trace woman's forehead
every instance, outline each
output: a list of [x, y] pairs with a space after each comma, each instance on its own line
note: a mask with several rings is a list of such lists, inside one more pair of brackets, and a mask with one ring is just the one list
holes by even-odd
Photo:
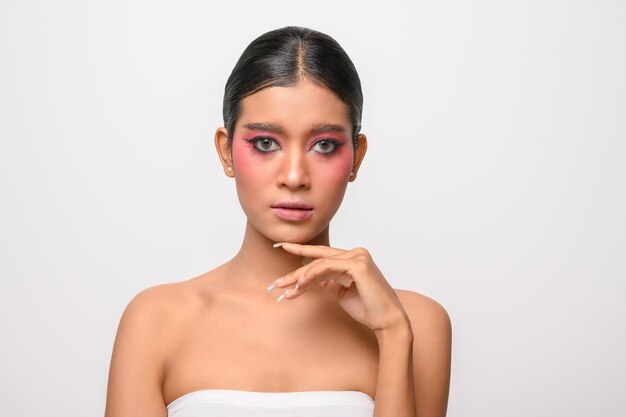
[[241, 110], [238, 125], [265, 123], [281, 126], [285, 131], [289, 127], [309, 130], [314, 127], [323, 125], [338, 126], [337, 130], [347, 130], [351, 128], [351, 124], [349, 116], [349, 107], [330, 90], [312, 82], [308, 81], [289, 86], [275, 86], [267, 88], [246, 97], [241, 102]]

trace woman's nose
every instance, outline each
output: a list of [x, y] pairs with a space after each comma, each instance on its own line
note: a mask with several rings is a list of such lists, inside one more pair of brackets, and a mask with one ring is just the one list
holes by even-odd
[[310, 177], [306, 159], [306, 151], [299, 149], [292, 147], [284, 152], [284, 156], [278, 177], [278, 186], [285, 186], [291, 189], [306, 188], [310, 188]]

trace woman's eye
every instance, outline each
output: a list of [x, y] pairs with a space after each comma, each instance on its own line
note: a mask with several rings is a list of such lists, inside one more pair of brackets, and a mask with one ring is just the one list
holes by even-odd
[[319, 145], [320, 150], [321, 149], [320, 153], [332, 153], [335, 149], [337, 145], [338, 144], [334, 141], [324, 139], [319, 141], [315, 143], [314, 147]]
[[273, 139], [269, 138], [261, 138], [259, 139], [254, 141], [254, 145], [257, 150], [264, 152], [271, 152], [277, 150], [272, 148], [271, 147], [272, 144], [277, 144]]

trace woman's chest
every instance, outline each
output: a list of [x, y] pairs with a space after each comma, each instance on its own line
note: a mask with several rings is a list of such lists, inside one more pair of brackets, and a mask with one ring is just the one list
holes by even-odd
[[372, 331], [352, 322], [348, 316], [327, 316], [318, 320], [299, 320], [295, 317], [278, 318], [266, 320], [238, 314], [222, 315], [204, 315], [196, 319], [195, 323], [173, 333], [175, 338], [169, 342], [164, 362], [163, 394], [166, 404], [191, 391], [206, 389], [228, 389], [252, 391], [277, 392], [330, 390], [356, 390], [375, 396], [378, 361], [378, 345]]

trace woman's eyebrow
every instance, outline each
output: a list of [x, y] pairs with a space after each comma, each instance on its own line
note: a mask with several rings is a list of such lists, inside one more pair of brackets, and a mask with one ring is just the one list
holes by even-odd
[[284, 128], [280, 125], [279, 125], [272, 123], [248, 123], [243, 125], [243, 127], [253, 130], [269, 131], [270, 132], [278, 134], [283, 134], [284, 132]]
[[313, 125], [310, 131], [311, 134], [317, 134], [325, 132], [333, 131], [334, 132], [346, 132], [347, 129], [344, 126], [336, 124], [324, 123], [318, 123]]
[[[278, 134], [284, 134], [285, 130], [283, 126], [274, 123], [260, 122], [258, 123], [248, 123], [243, 125], [243, 127], [253, 130], [267, 131]], [[339, 132], [346, 132], [347, 129], [341, 125], [329, 123], [316, 123], [312, 125], [310, 130], [310, 134], [317, 134], [330, 131]]]

